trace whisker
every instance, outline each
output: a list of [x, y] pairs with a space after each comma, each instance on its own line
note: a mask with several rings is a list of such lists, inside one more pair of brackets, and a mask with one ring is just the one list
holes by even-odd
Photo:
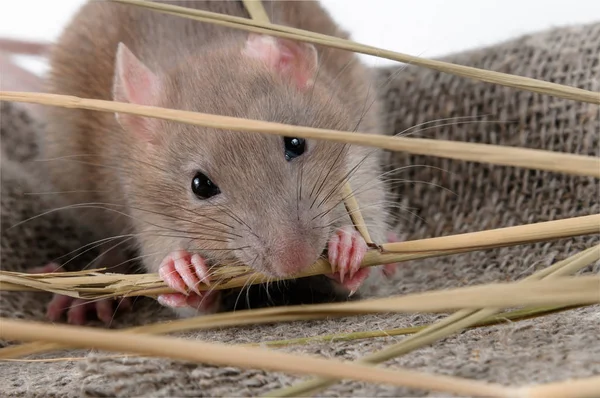
[[[96, 257], [82, 268], [83, 270], [87, 269], [93, 265], [96, 261], [100, 259], [112, 250], [118, 247], [119, 246], [124, 244], [133, 239], [133, 237], [128, 237], [128, 238], [121, 241], [105, 250], [100, 252]], [[103, 242], [105, 243], [100, 244], [100, 247], [106, 245], [107, 243], [108, 242]], [[116, 268], [114, 265], [110, 267], [108, 267], [109, 271], [112, 268]], [[67, 263], [72, 260], [72, 259], [68, 261], [67, 262]]]
[[226, 208], [223, 206], [219, 204], [213, 204], [209, 198], [208, 202], [217, 207], [223, 211], [228, 216], [246, 227], [250, 233], [256, 237], [258, 237], [258, 235], [256, 235], [252, 229], [242, 218], [230, 211], [230, 209]]
[[[458, 194], [448, 188], [441, 185], [426, 181], [415, 180], [397, 179], [390, 179], [385, 181], [390, 187], [394, 187], [403, 185], [414, 184], [423, 184], [439, 188], [455, 196], [458, 196]], [[370, 181], [353, 190], [353, 195], [357, 196], [373, 189], [380, 188], [376, 186], [368, 186], [377, 183], [384, 183], [381, 181]]]
[[22, 194], [27, 195], [57, 195], [71, 193], [105, 193], [110, 191], [90, 190], [70, 190], [68, 191], [58, 191], [36, 192], [25, 192]]
[[127, 172], [127, 170], [117, 166], [114, 166], [105, 164], [95, 163], [78, 160], [62, 158], [55, 158], [53, 159], [48, 159], [44, 160], [40, 159], [35, 159], [34, 161], [38, 162], [61, 161], [66, 161], [75, 163], [85, 165], [93, 166], [101, 168], [118, 170], [120, 171]]
[[[384, 206], [391, 208], [396, 208], [407, 212], [424, 222], [426, 221], [415, 213], [410, 211], [405, 207], [397, 203], [385, 201], [381, 203], [375, 203], [364, 206], [352, 211], [348, 212], [348, 214], [354, 214], [354, 212], [361, 212], [367, 209], [376, 208], [380, 208]], [[343, 215], [335, 218], [336, 219], [331, 220], [329, 224], [328, 224], [323, 227], [330, 227], [334, 224], [339, 220], [346, 217], [346, 214]]]
[[312, 209], [318, 197], [324, 186], [324, 185], [332, 171], [335, 165], [340, 158], [343, 152], [347, 149], [347, 145], [345, 144], [341, 146], [340, 150], [334, 161], [323, 179], [319, 188], [311, 204], [310, 209]]
[[163, 216], [177, 220], [182, 221], [199, 226], [206, 229], [212, 230], [216, 232], [241, 238], [241, 235], [236, 234], [222, 230], [217, 228], [204, 225], [194, 221], [187, 220], [187, 219], [167, 214], [146, 209], [144, 209], [132, 206], [128, 206], [132, 209], [149, 213]]
[[[130, 206], [133, 210], [134, 209], [151, 213], [165, 216], [182, 221], [192, 223], [200, 226], [204, 228], [212, 229], [216, 232], [219, 232], [237, 237], [243, 237], [240, 235], [236, 234], [214, 227], [212, 227], [197, 223], [183, 218], [177, 217], [163, 213], [138, 208]], [[181, 210], [187, 211], [197, 216], [206, 218], [210, 220], [223, 225], [231, 229], [234, 229], [234, 227], [230, 225], [224, 223], [206, 215], [197, 213], [190, 209], [180, 206], [164, 202], [155, 202], [155, 203], [173, 207], [177, 208]]]
[[[379, 175], [379, 178], [381, 178], [393, 173], [397, 172], [406, 171], [413, 168], [419, 167], [431, 169], [441, 171], [447, 173], [451, 175], [455, 175], [455, 173], [449, 170], [434, 166], [426, 165], [420, 165], [416, 164], [418, 165], [412, 165], [402, 166], [392, 169], [389, 170]], [[386, 179], [382, 179], [382, 181], [387, 181]]]
[[[368, 153], [354, 166], [350, 170], [338, 183], [336, 183], [326, 196], [322, 199], [318, 206], [319, 207], [324, 203], [351, 178], [358, 169], [360, 165], [362, 165], [366, 159], [381, 149], [377, 148]], [[425, 122], [415, 126], [413, 126], [395, 135], [398, 136], [417, 127], [424, 125], [429, 124], [440, 121], [454, 119], [460, 119], [475, 118], [472, 116], [465, 116], [467, 117], [448, 118]], [[446, 125], [455, 125], [471, 123], [477, 122], [482, 123], [491, 123], [495, 121], [470, 121], [468, 122], [459, 122], [433, 126], [420, 130], [418, 131], [423, 131], [434, 128], [442, 127]]]
[[[60, 161], [64, 160], [69, 162], [72, 158], [85, 157], [91, 157], [106, 158], [113, 159], [121, 163], [123, 159], [119, 157], [103, 154], [102, 155], [89, 153], [91, 154], [77, 154], [61, 156], [62, 157], [36, 159], [33, 161], [39, 162]], [[154, 164], [130, 157], [126, 160], [136, 162], [156, 169], [165, 173], [169, 173], [169, 171], [165, 169], [161, 168]], [[101, 167], [107, 166], [102, 164], [89, 164]], [[126, 169], [121, 169], [124, 171]]]
[[[67, 264], [75, 260], [86, 253], [107, 244], [119, 239], [119, 236], [114, 238], [98, 243], [73, 257], [63, 263], [62, 263], [61, 267], [63, 267]], [[133, 237], [132, 235], [111, 248], [100, 253], [91, 261], [81, 269], [83, 270], [87, 269], [89, 266], [111, 250], [133, 239], [135, 237]]]
[[[124, 235], [119, 235], [111, 237], [100, 239], [86, 244], [76, 249], [71, 251], [68, 253], [55, 258], [50, 261], [51, 262], [56, 262], [61, 259], [69, 256], [80, 250], [85, 249], [86, 247], [95, 245], [99, 243], [104, 243], [104, 242], [113, 240], [117, 238], [122, 238], [132, 236], [132, 234], [128, 234]], [[97, 247], [96, 245], [94, 248]]]
[[[30, 221], [48, 214], [59, 211], [64, 210], [86, 208], [106, 210], [123, 216], [132, 219], [136, 220], [136, 218], [119, 210], [113, 209], [106, 206], [122, 207], [126, 207], [122, 205], [100, 202], [90, 202], [88, 203], [82, 203], [64, 206], [50, 210], [29, 218], [8, 228], [11, 229]], [[158, 225], [145, 220], [137, 220], [152, 226], [166, 230], [170, 230], [176, 232], [181, 232], [185, 233], [188, 231], [183, 231], [176, 229]], [[204, 228], [207, 227], [197, 223], [196, 224]], [[169, 216], [161, 213], [156, 213], [165, 216]], [[137, 209], [141, 211], [145, 209]]]

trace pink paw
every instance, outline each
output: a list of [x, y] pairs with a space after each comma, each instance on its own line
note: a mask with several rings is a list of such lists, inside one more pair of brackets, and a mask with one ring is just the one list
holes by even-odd
[[[398, 265], [399, 267], [400, 263], [390, 263], [392, 264], [387, 264], [383, 266], [382, 271], [385, 276], [389, 278], [395, 275]], [[389, 243], [398, 242], [399, 240], [396, 234], [392, 232], [388, 232], [387, 234], [387, 238]]]
[[[115, 300], [110, 299], [92, 300], [76, 299], [69, 296], [59, 295], [55, 294], [47, 307], [46, 316], [51, 322], [58, 322], [66, 312], [67, 316], [67, 323], [77, 325], [85, 325], [88, 319], [87, 316], [89, 312], [95, 312], [98, 319], [108, 325], [111, 323], [116, 312], [120, 310], [131, 310], [131, 298], [123, 298], [119, 300], [116, 310], [113, 306]], [[47, 265], [30, 270], [31, 273], [50, 273], [62, 271], [60, 265], [53, 263], [49, 263]]]
[[183, 250], [179, 250], [171, 253], [167, 256], [163, 260], [159, 268], [159, 275], [168, 286], [181, 293], [162, 294], [158, 297], [158, 301], [163, 305], [176, 308], [181, 307], [194, 307], [204, 312], [212, 312], [219, 296], [219, 292], [211, 291], [202, 293], [199, 289], [199, 284], [202, 283], [209, 285], [210, 281], [209, 271], [205, 261], [199, 254], [191, 254]]
[[358, 231], [351, 227], [345, 227], [337, 230], [328, 243], [328, 255], [331, 266], [334, 273], [328, 276], [337, 281], [350, 291], [350, 295], [354, 294], [368, 276], [370, 271], [368, 268], [361, 268], [360, 265], [366, 252], [368, 247], [364, 239]]

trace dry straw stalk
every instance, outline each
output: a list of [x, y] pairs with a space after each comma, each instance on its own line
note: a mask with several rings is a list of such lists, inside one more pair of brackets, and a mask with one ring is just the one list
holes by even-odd
[[[467, 252], [486, 249], [544, 241], [583, 235], [600, 233], [600, 214], [546, 222], [436, 238], [383, 244], [381, 253], [377, 250], [369, 250], [360, 266], [364, 267]], [[123, 296], [138, 296], [142, 295], [155, 296], [159, 294], [172, 292], [157, 274], [103, 274], [96, 271], [90, 271], [44, 274], [31, 274], [0, 271], [0, 291], [47, 291], [79, 298], [93, 299]], [[229, 266], [222, 269], [226, 274], [219, 275], [221, 282], [211, 284], [211, 286], [199, 285], [199, 290], [236, 288], [252, 283], [264, 283], [270, 280], [266, 276], [254, 273], [246, 266]], [[320, 260], [309, 270], [292, 278], [296, 278], [328, 273], [332, 271], [327, 260]]]
[[421, 155], [433, 156], [452, 159], [535, 169], [600, 178], [600, 159], [592, 156], [579, 155], [541, 150], [462, 142], [418, 138], [396, 137], [314, 128], [194, 112], [110, 101], [82, 98], [71, 96], [51, 94], [2, 91], [0, 95], [0, 100], [109, 112], [124, 113], [220, 129], [299, 137], [310, 139], [325, 140], [372, 147]]
[[[428, 325], [417, 326], [389, 329], [381, 329], [344, 333], [329, 334], [281, 340], [271, 340], [254, 343], [248, 343], [242, 345], [266, 347], [284, 347], [289, 346], [304, 345], [317, 342], [325, 343], [330, 342], [351, 341], [381, 337], [383, 338], [388, 337], [412, 335], [421, 331], [428, 327]], [[476, 328], [495, 325], [507, 322], [515, 322], [539, 317], [554, 313], [565, 311], [572, 309], [585, 307], [583, 306], [552, 306], [528, 308], [517, 310], [504, 312], [491, 316], [468, 328]]]
[[583, 379], [575, 380], [568, 380], [561, 382], [549, 383], [544, 385], [522, 388], [517, 391], [516, 397], [541, 398], [560, 398], [564, 397], [575, 398], [598, 398], [600, 395], [600, 376], [596, 376]]
[[470, 67], [434, 60], [425, 59], [370, 46], [360, 44], [353, 41], [290, 27], [269, 23], [262, 20], [249, 19], [211, 12], [166, 4], [150, 2], [141, 0], [108, 0], [114, 2], [142, 7], [170, 14], [224, 26], [317, 44], [411, 64], [435, 70], [481, 81], [538, 93], [589, 103], [600, 104], [600, 93], [524, 77]]
[[154, 356], [225, 366], [235, 366], [243, 368], [252, 368], [308, 375], [319, 375], [341, 379], [349, 379], [429, 390], [434, 390], [472, 396], [503, 397], [514, 397], [514, 390], [494, 384], [440, 375], [434, 375], [402, 369], [398, 370], [377, 369], [366, 366], [334, 360], [295, 355], [257, 348], [235, 346], [197, 341], [189, 341], [168, 337], [123, 333], [110, 330], [100, 330], [88, 327], [79, 327], [51, 325], [41, 323], [1, 318], [0, 338], [30, 341], [41, 340], [83, 348], [89, 348]]
[[[184, 331], [275, 322], [281, 322], [339, 317], [377, 313], [402, 312], [414, 313], [425, 312], [442, 312], [463, 308], [479, 308], [486, 305], [493, 305], [497, 307], [530, 306], [536, 305], [553, 306], [568, 306], [592, 304], [600, 301], [597, 292], [600, 279], [595, 277], [580, 277], [576, 278], [561, 278], [555, 281], [531, 282], [526, 285], [519, 283], [484, 285], [447, 290], [427, 292], [387, 298], [367, 300], [350, 303], [341, 303], [269, 308], [256, 310], [250, 310], [206, 316], [126, 329], [123, 333], [139, 333], [162, 334]], [[0, 358], [15, 358], [36, 353], [69, 347], [35, 343], [29, 346], [6, 347], [0, 350]], [[485, 320], [483, 318], [473, 324]]]
[[[189, 331], [196, 331], [227, 328], [229, 327], [298, 321], [303, 320], [314, 320], [326, 318], [343, 317], [350, 314], [336, 314], [328, 315], [324, 313], [282, 314], [267, 314], [263, 316], [256, 314], [256, 310], [238, 311], [233, 317], [231, 313], [224, 313], [169, 321], [124, 329], [121, 331], [131, 333], [141, 333], [157, 335]], [[426, 328], [426, 326], [420, 326], [394, 329], [335, 334], [284, 340], [266, 341], [240, 344], [244, 346], [278, 347], [307, 344], [313, 342], [324, 342], [343, 341], [414, 334]], [[18, 359], [26, 356], [64, 349], [68, 349], [70, 347], [52, 343], [35, 342], [10, 346], [0, 349], [0, 359], [6, 361], [67, 361], [77, 359], [73, 358]], [[509, 321], [517, 321], [534, 318], [583, 306], [552, 306], [548, 307], [526, 308], [521, 310], [509, 311], [498, 314], [488, 318], [472, 327], [481, 327], [493, 325]]]

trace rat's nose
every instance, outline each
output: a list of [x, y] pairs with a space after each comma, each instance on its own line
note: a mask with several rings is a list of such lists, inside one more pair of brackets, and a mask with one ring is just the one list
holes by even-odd
[[320, 253], [313, 245], [301, 242], [302, 243], [295, 243], [282, 246], [274, 255], [272, 261], [272, 269], [278, 276], [285, 277], [297, 274], [305, 270], [318, 260]]

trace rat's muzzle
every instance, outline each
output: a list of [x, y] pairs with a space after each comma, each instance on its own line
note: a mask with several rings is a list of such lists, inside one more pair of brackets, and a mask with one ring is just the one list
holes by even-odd
[[296, 242], [281, 247], [272, 253], [269, 260], [269, 268], [276, 276], [283, 277], [292, 276], [301, 273], [307, 269], [317, 261], [322, 251], [322, 249], [317, 250], [317, 248], [304, 242]]

